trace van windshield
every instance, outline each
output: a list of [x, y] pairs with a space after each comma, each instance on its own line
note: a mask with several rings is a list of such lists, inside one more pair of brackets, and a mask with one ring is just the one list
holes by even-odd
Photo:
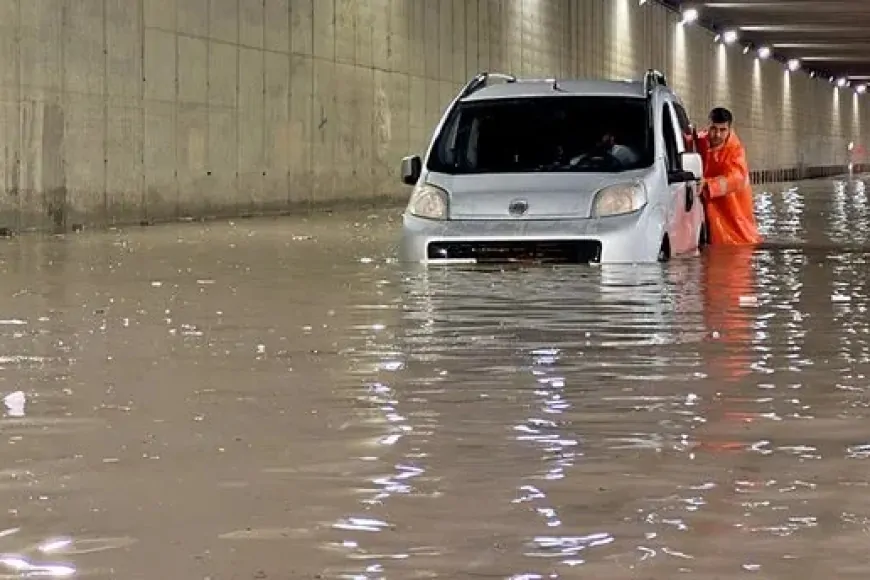
[[618, 172], [648, 167], [652, 164], [653, 154], [652, 134], [645, 99], [637, 97], [607, 96], [554, 96], [546, 97], [483, 100], [459, 103], [448, 119], [436, 141], [428, 163], [429, 170], [450, 174], [553, 172]]

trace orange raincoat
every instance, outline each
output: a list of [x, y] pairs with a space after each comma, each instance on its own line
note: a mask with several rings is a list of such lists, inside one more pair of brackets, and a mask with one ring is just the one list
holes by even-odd
[[707, 186], [705, 196], [705, 209], [707, 216], [711, 244], [724, 244], [735, 245], [760, 243], [762, 239], [758, 231], [754, 213], [753, 194], [744, 147], [733, 130], [723, 145], [717, 148], [711, 148], [706, 132], [701, 132], [697, 141], [698, 152], [702, 155], [704, 166], [704, 177]]
[[708, 372], [709, 379], [722, 389], [709, 400], [702, 412], [708, 421], [696, 431], [699, 448], [711, 453], [744, 452], [750, 443], [742, 434], [743, 425], [758, 420], [760, 415], [752, 411], [752, 400], [743, 398], [740, 386], [741, 381], [751, 378], [754, 355], [752, 348], [755, 321], [756, 279], [753, 261], [754, 248], [749, 244], [710, 247], [703, 270], [704, 321], [709, 334], [708, 344], [700, 347], [703, 368]]

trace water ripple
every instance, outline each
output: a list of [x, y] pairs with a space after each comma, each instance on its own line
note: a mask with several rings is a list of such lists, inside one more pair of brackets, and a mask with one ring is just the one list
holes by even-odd
[[867, 577], [864, 547], [870, 524], [870, 434], [870, 203], [863, 180], [760, 187], [755, 205], [767, 242], [759, 248], [708, 248], [701, 255], [646, 267], [406, 267], [396, 263], [388, 241], [395, 233], [396, 215], [380, 211], [349, 219], [327, 216], [141, 229], [0, 244], [0, 268], [9, 291], [0, 304], [0, 433], [5, 455], [0, 480], [7, 522], [0, 534], [0, 575], [192, 578], [499, 578], [521, 580], [560, 578]]

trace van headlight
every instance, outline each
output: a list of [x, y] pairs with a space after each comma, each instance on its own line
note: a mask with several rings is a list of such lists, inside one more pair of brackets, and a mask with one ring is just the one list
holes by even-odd
[[604, 188], [596, 194], [592, 208], [592, 217], [602, 217], [619, 215], [638, 211], [647, 204], [647, 193], [645, 187], [641, 182], [612, 185]]
[[447, 193], [443, 190], [432, 185], [423, 183], [416, 186], [412, 192], [408, 205], [408, 212], [417, 217], [436, 220], [443, 220], [447, 219], [448, 209]]

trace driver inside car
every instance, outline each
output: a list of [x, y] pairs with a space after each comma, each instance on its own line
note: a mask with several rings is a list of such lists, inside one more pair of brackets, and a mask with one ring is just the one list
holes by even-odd
[[610, 133], [606, 133], [602, 138], [601, 142], [607, 152], [618, 159], [624, 166], [632, 166], [640, 160], [638, 156], [630, 146], [617, 143], [615, 136]]
[[596, 145], [592, 152], [582, 154], [572, 159], [570, 164], [574, 165], [587, 158], [593, 158], [603, 154], [611, 156], [615, 159], [624, 167], [633, 167], [639, 160], [638, 156], [631, 147], [618, 143], [614, 133], [606, 132]]

